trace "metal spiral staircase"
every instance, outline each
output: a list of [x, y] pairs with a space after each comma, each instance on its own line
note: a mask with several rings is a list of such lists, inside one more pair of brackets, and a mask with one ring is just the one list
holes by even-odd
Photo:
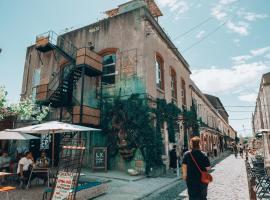
[[[45, 53], [50, 51], [54, 51], [59, 54], [64, 58], [66, 64], [59, 67], [59, 71], [53, 74], [49, 83], [37, 86], [37, 92], [36, 99], [39, 104], [44, 105], [50, 105], [55, 108], [64, 107], [70, 110], [74, 110], [74, 102], [73, 91], [76, 87], [79, 79], [85, 75], [90, 76], [100, 76], [102, 73], [102, 59], [99, 55], [92, 51], [88, 48], [76, 48], [70, 41], [66, 39], [62, 36], [58, 36], [54, 31], [50, 31], [43, 34], [37, 36], [36, 41], [36, 48], [38, 52]], [[83, 113], [82, 108], [80, 113]]]

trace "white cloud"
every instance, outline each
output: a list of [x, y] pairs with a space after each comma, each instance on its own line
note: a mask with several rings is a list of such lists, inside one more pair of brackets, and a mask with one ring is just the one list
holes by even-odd
[[252, 56], [248, 55], [241, 55], [243, 56], [239, 56], [233, 57], [231, 58], [234, 63], [237, 64], [243, 64], [248, 60], [252, 58]]
[[252, 62], [254, 63], [246, 64], [236, 65], [230, 68], [218, 68], [214, 67], [196, 70], [193, 70], [192, 79], [201, 87], [202, 91], [214, 94], [220, 92], [232, 92], [239, 89], [243, 86], [250, 84], [252, 84], [252, 81], [256, 81], [260, 79], [261, 75], [270, 69], [262, 62]]
[[269, 52], [270, 52], [270, 46], [265, 46], [267, 47], [260, 48], [253, 50], [250, 51], [250, 53], [254, 56], [258, 56], [263, 55]]
[[264, 57], [268, 59], [270, 59], [270, 53], [269, 53], [264, 56]]
[[162, 7], [169, 8], [170, 12], [172, 12], [175, 14], [175, 18], [177, 21], [180, 17], [180, 15], [186, 12], [190, 9], [190, 5], [186, 2], [188, 1], [182, 0], [158, 0], [157, 3]]
[[228, 29], [236, 33], [237, 33], [242, 36], [246, 36], [250, 33], [248, 31], [249, 25], [248, 23], [240, 21], [241, 22], [235, 23], [229, 20], [226, 25]]
[[228, 5], [238, 0], [220, 0], [219, 3], [224, 5]]
[[268, 15], [266, 14], [262, 14], [251, 12], [247, 12], [243, 9], [242, 9], [237, 12], [238, 16], [240, 16], [244, 18], [245, 20], [250, 21], [255, 21], [259, 19], [263, 19], [268, 17]]
[[218, 21], [219, 19], [219, 21], [224, 19], [227, 15], [227, 14], [221, 5], [218, 5], [214, 7], [211, 9], [211, 15], [214, 16]]
[[244, 94], [237, 97], [242, 101], [250, 103], [255, 103], [256, 102], [257, 94], [258, 93], [252, 93], [248, 94]]
[[200, 31], [196, 34], [196, 38], [200, 38], [206, 33], [204, 32], [206, 31], [202, 30]]

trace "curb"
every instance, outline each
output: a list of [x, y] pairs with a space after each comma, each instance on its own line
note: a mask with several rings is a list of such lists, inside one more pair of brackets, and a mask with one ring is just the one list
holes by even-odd
[[[173, 187], [183, 181], [181, 177], [179, 178], [178, 178], [169, 183], [164, 186], [162, 186], [140, 197], [135, 199], [136, 200], [142, 200], [147, 197], [148, 197], [153, 194], [157, 192], [158, 192], [157, 194], [161, 193], [167, 190], [172, 187]], [[211, 166], [213, 167], [220, 162], [232, 154], [228, 152], [226, 153], [225, 153], [220, 157], [211, 161], [209, 162], [211, 162]]]
[[143, 196], [140, 197], [135, 199], [136, 200], [141, 200], [155, 193], [160, 190], [159, 194], [160, 193], [161, 193], [165, 191], [171, 187], [172, 187], [181, 182], [182, 180], [182, 178], [178, 178], [175, 180], [171, 181], [171, 182], [156, 189], [148, 193], [143, 195]]

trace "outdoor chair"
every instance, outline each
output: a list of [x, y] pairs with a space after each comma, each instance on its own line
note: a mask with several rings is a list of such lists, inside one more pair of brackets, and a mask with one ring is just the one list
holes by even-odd
[[255, 172], [256, 180], [256, 192], [259, 199], [263, 199], [265, 198], [269, 199], [270, 195], [270, 178], [265, 171], [257, 171]]

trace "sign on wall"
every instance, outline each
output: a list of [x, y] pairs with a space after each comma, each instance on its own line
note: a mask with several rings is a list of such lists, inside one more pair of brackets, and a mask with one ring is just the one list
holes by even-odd
[[107, 171], [107, 147], [94, 147], [93, 150], [93, 170], [102, 170]]
[[51, 140], [51, 135], [49, 134], [42, 134], [40, 140], [40, 149], [43, 150], [48, 150], [50, 146], [49, 147]]

